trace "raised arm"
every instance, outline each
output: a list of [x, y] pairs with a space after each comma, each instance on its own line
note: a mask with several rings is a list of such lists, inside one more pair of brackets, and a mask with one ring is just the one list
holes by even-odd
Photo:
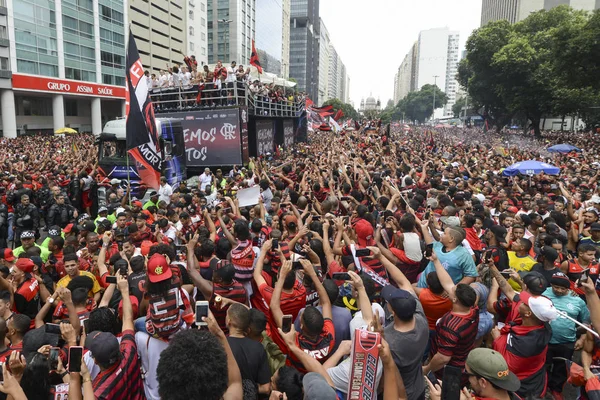
[[211, 299], [213, 292], [213, 288], [212, 283], [203, 278], [196, 267], [198, 262], [195, 255], [194, 250], [198, 240], [199, 236], [197, 232], [190, 240], [186, 245], [187, 253], [187, 271], [189, 276], [193, 283], [207, 300]]
[[332, 319], [332, 306], [328, 295], [323, 285], [318, 277], [316, 273], [313, 265], [310, 261], [306, 259], [302, 259], [301, 261], [305, 274], [309, 276], [312, 280], [316, 290], [319, 296], [319, 302], [322, 308], [322, 314], [325, 319]]
[[117, 274], [117, 284], [118, 288], [121, 293], [122, 297], [123, 312], [122, 323], [122, 332], [129, 330], [134, 330], [133, 311], [131, 301], [129, 294], [129, 287], [127, 278], [120, 274]]
[[[278, 328], [282, 328], [282, 319], [284, 314], [281, 309], [281, 303], [280, 305], [281, 295], [285, 279], [289, 273], [293, 273], [292, 270], [292, 263], [290, 260], [286, 260], [283, 264], [280, 270], [280, 275], [278, 280], [275, 286], [270, 305], [271, 312], [274, 320]], [[324, 297], [327, 297], [326, 292]], [[311, 266], [312, 269], [312, 263]]]
[[436, 252], [432, 250], [432, 255], [429, 259], [433, 262], [438, 278], [441, 284], [444, 289], [450, 296], [452, 299], [454, 296], [455, 284], [450, 276], [437, 257]]
[[414, 293], [414, 288], [410, 282], [402, 272], [396, 265], [387, 259], [382, 253], [378, 247], [367, 247], [379, 261], [380, 261], [387, 271], [390, 277], [397, 283], [399, 288]]
[[512, 301], [516, 293], [504, 277], [500, 273], [495, 265], [492, 262], [489, 266], [489, 269], [493, 276], [497, 282], [499, 287], [506, 296]]

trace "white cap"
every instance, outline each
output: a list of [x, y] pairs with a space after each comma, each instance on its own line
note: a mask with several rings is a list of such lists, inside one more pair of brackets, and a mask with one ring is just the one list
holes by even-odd
[[474, 196], [477, 199], [482, 203], [484, 202], [486, 198], [485, 197], [483, 194], [479, 193]]
[[539, 320], [543, 322], [547, 322], [552, 321], [558, 318], [558, 313], [551, 300], [544, 296], [534, 296], [529, 293], [525, 292], [521, 292], [519, 296], [522, 301], [529, 306], [532, 312]]

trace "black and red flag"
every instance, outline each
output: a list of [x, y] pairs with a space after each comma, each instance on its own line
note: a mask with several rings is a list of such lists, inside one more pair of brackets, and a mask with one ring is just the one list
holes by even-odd
[[340, 120], [344, 115], [343, 111], [341, 110], [343, 109], [339, 109], [336, 113], [334, 117], [333, 117], [336, 122]]
[[142, 62], [133, 35], [130, 30], [129, 36], [126, 60], [126, 147], [128, 152], [135, 160], [138, 174], [144, 184], [155, 189], [159, 189], [162, 163], [162, 157], [156, 123], [152, 104]]
[[331, 105], [326, 105], [328, 106], [316, 107], [312, 107], [312, 111], [316, 112], [317, 113], [322, 117], [324, 118], [329, 116], [333, 116], [334, 114], [333, 106]]
[[255, 46], [255, 42], [256, 41], [252, 40], [252, 51], [250, 60], [250, 64], [256, 67], [259, 73], [260, 74], [264, 73], [263, 72], [262, 66], [261, 66], [257, 51], [256, 50]]

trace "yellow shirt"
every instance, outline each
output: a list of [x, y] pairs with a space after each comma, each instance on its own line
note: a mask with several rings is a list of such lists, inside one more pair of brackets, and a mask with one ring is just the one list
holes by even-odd
[[[93, 282], [93, 286], [91, 290], [92, 294], [96, 294], [102, 290], [95, 276], [91, 273], [86, 271], [81, 271], [80, 269], [79, 274], [81, 276], [86, 276], [92, 279]], [[69, 275], [66, 275], [66, 276], [60, 279], [56, 285], [56, 288], [62, 287], [66, 288], [72, 279]]]
[[[514, 270], [518, 272], [527, 272], [531, 271], [532, 267], [538, 262], [529, 255], [523, 257], [518, 257], [514, 251], [508, 251], [509, 267]], [[521, 291], [520, 285], [512, 279], [507, 280], [511, 286], [514, 290]]]

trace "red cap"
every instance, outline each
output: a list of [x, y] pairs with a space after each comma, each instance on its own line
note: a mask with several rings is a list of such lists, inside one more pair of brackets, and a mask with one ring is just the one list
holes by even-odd
[[72, 230], [74, 225], [72, 223], [67, 225], [65, 226], [67, 227], [63, 228], [63, 232], [66, 233], [70, 233]]
[[297, 226], [298, 224], [297, 216], [289, 214], [284, 217], [284, 223], [286, 226], [290, 224], [291, 223], [295, 223]]
[[172, 278], [172, 272], [170, 267], [165, 257], [161, 254], [155, 253], [150, 259], [148, 263], [148, 275], [150, 282], [155, 283], [161, 282], [168, 279]]
[[359, 246], [363, 247], [370, 246], [374, 245], [375, 243], [373, 238], [374, 230], [371, 224], [367, 221], [363, 219], [359, 219], [354, 225], [354, 229], [357, 235], [357, 239]]
[[132, 206], [136, 206], [140, 208], [142, 208], [142, 203], [139, 201], [133, 201], [132, 204]]
[[31, 259], [27, 258], [21, 258], [19, 259], [18, 259], [15, 265], [18, 268], [22, 271], [26, 273], [32, 273], [35, 265], [33, 261]]
[[512, 206], [507, 209], [507, 211], [508, 211], [515, 214], [519, 211], [517, 207]]
[[141, 253], [143, 256], [147, 256], [149, 253], [150, 249], [154, 244], [152, 241], [148, 240], [143, 240], [140, 247], [141, 249]]
[[9, 248], [0, 248], [0, 259], [3, 259], [9, 262], [13, 262], [16, 259], [14, 255], [12, 250]]

